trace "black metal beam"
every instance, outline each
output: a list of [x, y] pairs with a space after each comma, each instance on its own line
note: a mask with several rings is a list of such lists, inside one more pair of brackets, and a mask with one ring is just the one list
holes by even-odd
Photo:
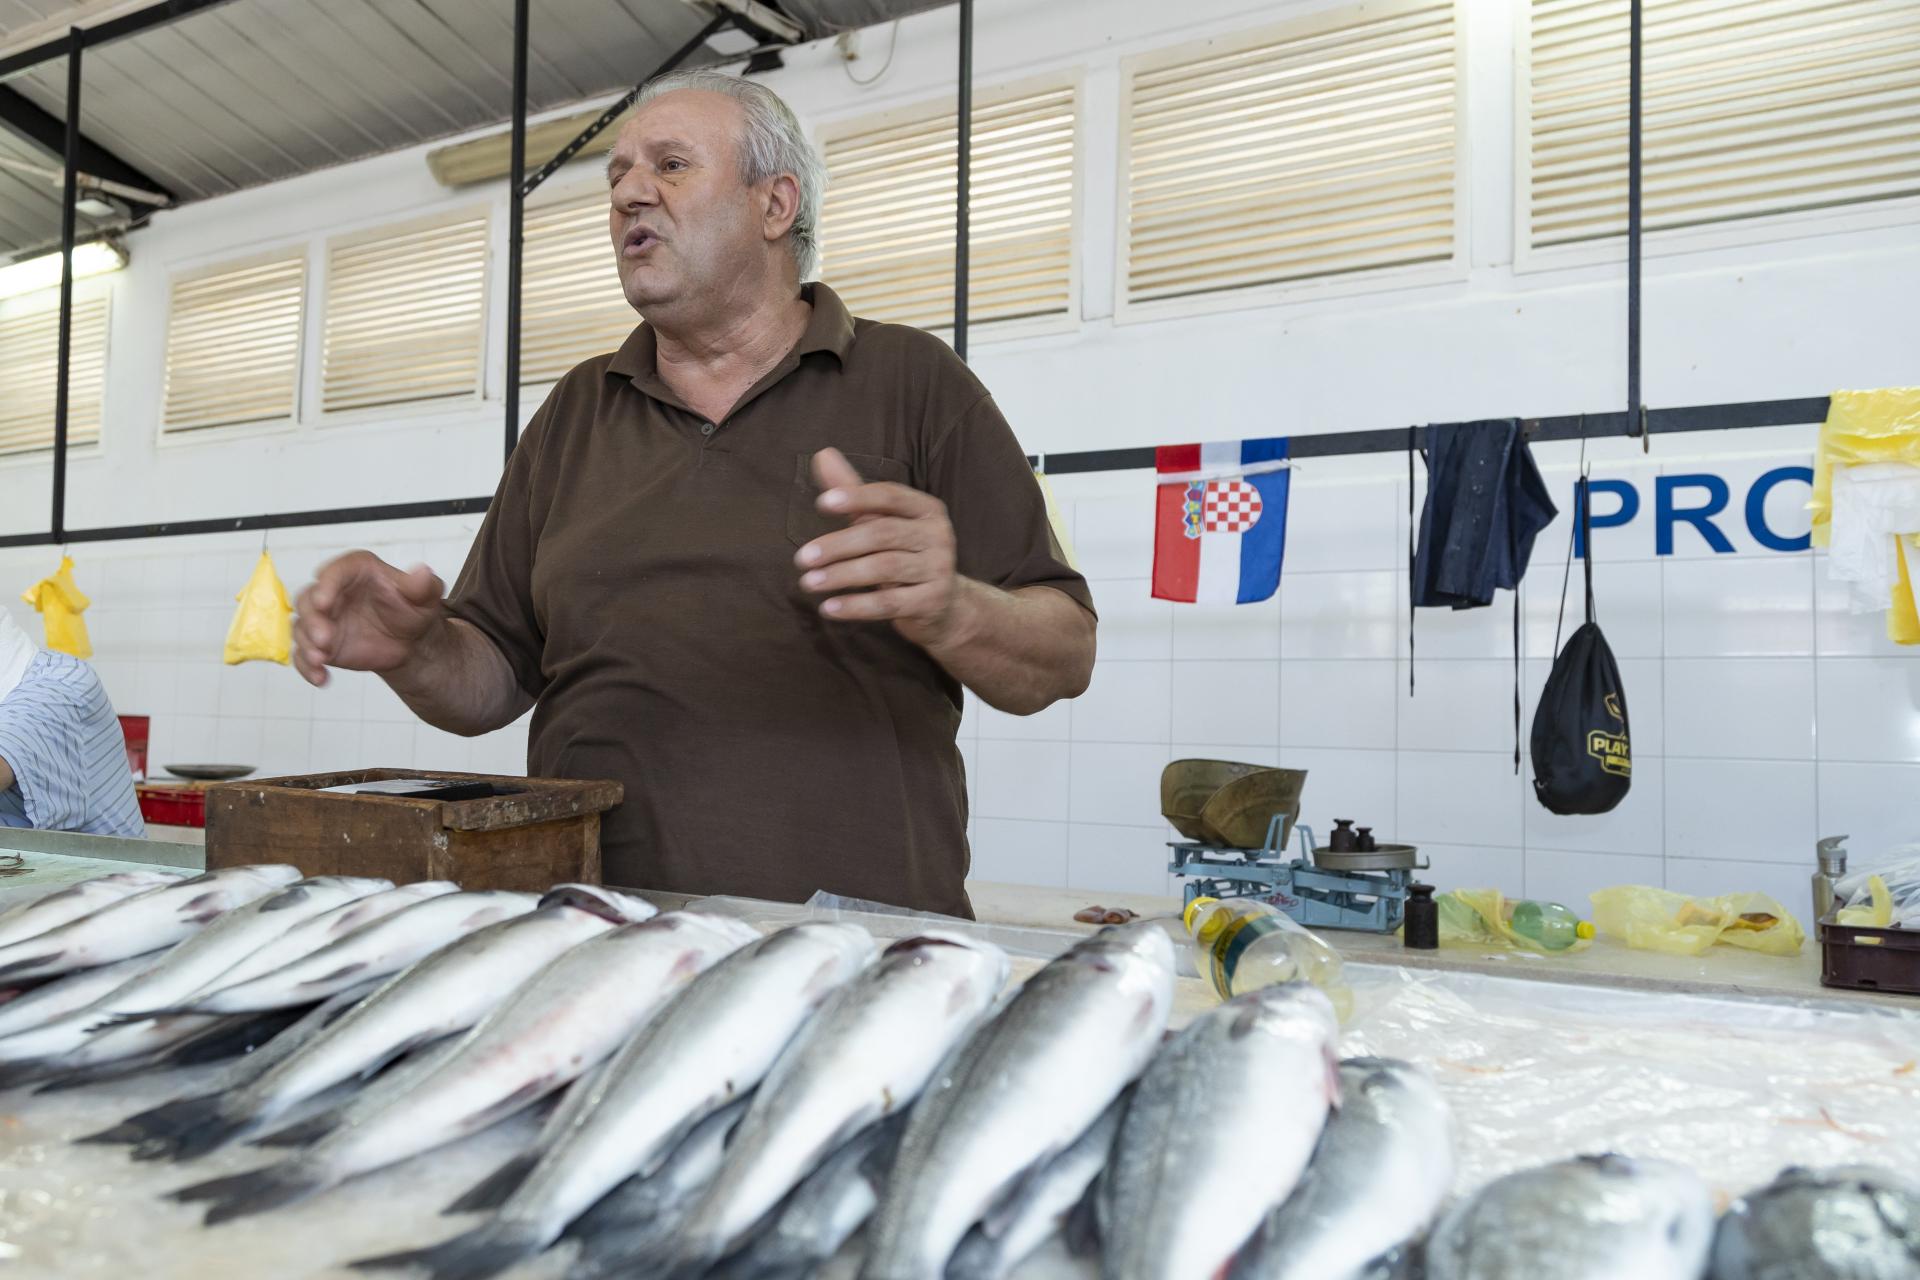
[[65, 531], [59, 539], [43, 533], [0, 536], [0, 548], [100, 542], [322, 526], [484, 513], [492, 499], [479, 497], [200, 520], [192, 520]]
[[[65, 123], [17, 92], [0, 84], [0, 125], [64, 162], [67, 144]], [[77, 145], [78, 168], [91, 176], [142, 189], [172, 200], [174, 195], [167, 187], [110, 151], [86, 138], [83, 133]]]
[[51, 535], [59, 541], [65, 532], [65, 509], [69, 430], [73, 257], [76, 235], [77, 175], [76, 159], [79, 148], [84, 33], [77, 27], [70, 32], [64, 146], [64, 174], [61, 212], [62, 266], [60, 283], [51, 503]]
[[953, 349], [963, 361], [967, 358], [968, 343], [970, 272], [970, 196], [972, 121], [973, 37], [974, 21], [973, 0], [958, 0], [959, 6], [956, 199], [955, 204], [955, 275]]
[[[157, 3], [85, 29], [87, 45], [95, 48], [172, 22], [195, 13], [225, 4], [232, 0], [163, 0]], [[73, 47], [73, 37], [69, 34], [0, 59], [0, 81], [23, 71], [66, 56]]]
[[[1631, 0], [1630, 21], [1628, 202], [1627, 411], [1630, 417], [1642, 416], [1643, 405], [1641, 385], [1642, 188], [1643, 174], [1643, 111], [1642, 0]], [[1648, 429], [1643, 423], [1629, 433], [1641, 436], [1644, 450], [1649, 445]]]
[[526, 193], [524, 186], [526, 151], [529, 28], [529, 0], [515, 0], [513, 37], [509, 207], [504, 408], [504, 435], [505, 457], [510, 460], [516, 448], [520, 434], [519, 403], [521, 353], [523, 240]]

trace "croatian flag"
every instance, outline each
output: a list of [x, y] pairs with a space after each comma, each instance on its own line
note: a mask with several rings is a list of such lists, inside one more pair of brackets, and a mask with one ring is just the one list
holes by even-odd
[[1285, 545], [1289, 484], [1287, 438], [1263, 438], [1244, 441], [1159, 447], [1156, 451], [1158, 480], [1152, 597], [1180, 602], [1217, 603], [1255, 603], [1271, 598], [1278, 587]]

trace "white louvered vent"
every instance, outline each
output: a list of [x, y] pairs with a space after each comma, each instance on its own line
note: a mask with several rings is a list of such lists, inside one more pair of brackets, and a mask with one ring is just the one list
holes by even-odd
[[481, 370], [488, 226], [486, 213], [478, 211], [459, 218], [329, 242], [326, 290], [322, 382], [322, 408], [334, 411], [478, 394]]
[[[58, 309], [57, 294], [49, 305], [0, 317], [0, 454], [52, 448], [53, 443], [58, 359]], [[105, 294], [73, 301], [69, 386], [68, 442], [71, 447], [99, 440], [108, 308]]]
[[[951, 103], [942, 112], [902, 122], [863, 122], [830, 133], [823, 144], [829, 179], [821, 220], [822, 275], [856, 315], [936, 329], [951, 328], [953, 309], [957, 125]], [[1077, 89], [1064, 85], [975, 104], [971, 147], [969, 324], [1072, 313], [1075, 244]]]
[[[1685, 227], [1920, 194], [1920, 2], [1894, 0], [1646, 0], [1643, 20], [1645, 225], [1651, 229]], [[1624, 234], [1626, 221], [1629, 30], [1628, 0], [1534, 0], [1531, 10], [1527, 183], [1531, 245], [1541, 247]]]
[[521, 380], [524, 385], [554, 381], [583, 359], [617, 349], [640, 320], [623, 295], [609, 231], [609, 200], [604, 188], [584, 196], [526, 212], [523, 246]]
[[163, 429], [172, 432], [239, 423], [291, 418], [295, 410], [307, 254], [303, 251], [226, 267], [173, 284], [168, 328]]
[[1126, 217], [1122, 276], [1125, 299], [1132, 303], [1450, 259], [1455, 252], [1458, 101], [1455, 9], [1450, 0], [1368, 6], [1290, 24], [1253, 37], [1152, 54], [1130, 67], [1123, 110]]

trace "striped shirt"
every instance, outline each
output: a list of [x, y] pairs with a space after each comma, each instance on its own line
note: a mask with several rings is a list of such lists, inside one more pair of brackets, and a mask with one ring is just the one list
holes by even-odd
[[89, 665], [64, 654], [41, 651], [29, 665], [19, 685], [0, 702], [0, 755], [15, 776], [14, 787], [0, 793], [0, 827], [25, 827], [137, 838], [145, 833], [132, 782], [123, 735], [103, 685]]

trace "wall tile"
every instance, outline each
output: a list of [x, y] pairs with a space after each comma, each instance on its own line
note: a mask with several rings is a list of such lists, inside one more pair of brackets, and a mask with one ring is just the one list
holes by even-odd
[[[1514, 594], [1500, 590], [1490, 606], [1467, 609], [1425, 607], [1417, 608], [1412, 650], [1416, 658], [1463, 659], [1487, 659], [1506, 654], [1510, 663], [1514, 648]], [[1408, 581], [1405, 573], [1396, 574], [1396, 595], [1402, 606], [1396, 629], [1397, 655], [1406, 658], [1408, 642], [1405, 622]]]
[[1773, 557], [1693, 559], [1672, 558], [1663, 565], [1665, 602], [1665, 653], [1666, 657], [1799, 656], [1813, 653], [1813, 565], [1810, 557], [1781, 555]]
[[420, 722], [414, 728], [413, 751], [408, 763], [412, 766], [437, 771], [465, 772], [471, 769], [472, 750], [470, 740], [443, 731]]
[[1516, 672], [1511, 660], [1435, 659], [1415, 662], [1415, 691], [1408, 696], [1405, 665], [1397, 666], [1395, 693], [1399, 745], [1402, 750], [1459, 751], [1506, 751], [1510, 756], [1515, 742], [1514, 708]]
[[982, 702], [977, 713], [978, 737], [982, 739], [1008, 740], [1063, 741], [1069, 740], [1072, 702], [1062, 699], [1033, 715], [1019, 716], [1000, 711]]
[[177, 705], [177, 663], [165, 660], [141, 660], [137, 665], [135, 697], [139, 705], [131, 710], [135, 713], [158, 717], [173, 714]]
[[[1726, 505], [1710, 519], [1732, 549], [1731, 553], [1718, 552], [1701, 532], [1684, 521], [1675, 520], [1672, 531], [1673, 557], [1695, 559], [1737, 556], [1772, 557], [1795, 554], [1780, 552], [1763, 545], [1749, 528], [1746, 506], [1752, 484], [1764, 474], [1784, 466], [1811, 466], [1813, 460], [1808, 452], [1758, 458], [1719, 458], [1667, 463], [1662, 473], [1669, 477], [1707, 473], [1723, 478], [1727, 487]], [[1776, 539], [1804, 538], [1810, 530], [1811, 516], [1805, 506], [1812, 492], [1806, 483], [1791, 481], [1775, 484], [1766, 494], [1763, 506], [1766, 527]], [[1684, 487], [1675, 496], [1676, 507], [1691, 509], [1709, 502], [1709, 493], [1700, 487]], [[1650, 483], [1643, 490], [1642, 518], [1652, 523], [1656, 512], [1656, 493]]]
[[1754, 658], [1746, 659], [1671, 659], [1665, 663], [1665, 741], [1668, 756], [1715, 758], [1808, 759], [1813, 757], [1814, 665], [1811, 659]]
[[241, 764], [253, 766], [257, 770], [263, 765], [263, 723], [260, 719], [230, 718], [222, 716], [215, 724], [212, 746], [218, 759], [206, 763]]
[[1886, 611], [1856, 613], [1851, 609], [1848, 585], [1830, 580], [1825, 553], [1814, 555], [1815, 601], [1815, 631], [1817, 650], [1821, 656], [1895, 656], [1912, 652], [1889, 639], [1886, 628]]
[[[1663, 641], [1663, 577], [1666, 564], [1657, 560], [1596, 562], [1596, 615], [1615, 657], [1661, 657]], [[1562, 646], [1585, 620], [1583, 565], [1577, 562], [1573, 565], [1562, 618], [1561, 595], [1564, 561], [1544, 564], [1538, 554], [1523, 584], [1523, 647], [1527, 657], [1549, 659], [1556, 655], [1555, 636]]]
[[1667, 856], [1795, 863], [1811, 868], [1816, 830], [1816, 766], [1811, 762], [1674, 759], [1663, 762], [1668, 794], [1665, 823]]
[[1170, 748], [1169, 761], [1192, 758], [1224, 760], [1275, 767], [1280, 764], [1281, 749], [1276, 746], [1225, 745], [1220, 744], [1175, 744]]
[[1074, 822], [1096, 822], [1111, 825], [1145, 826], [1158, 830], [1165, 825], [1159, 801], [1159, 782], [1162, 770], [1172, 757], [1167, 746], [1075, 742], [1071, 748], [1070, 817]]
[[1806, 928], [1811, 928], [1812, 909], [1810, 879], [1814, 868], [1811, 850], [1806, 866], [1752, 861], [1667, 858], [1665, 888], [1692, 896], [1712, 897], [1735, 892], [1760, 892], [1772, 895]]
[[217, 664], [202, 659], [175, 663], [176, 705], [181, 713], [213, 717], [219, 714], [220, 676], [223, 668]]
[[1519, 848], [1523, 844], [1521, 808], [1523, 779], [1514, 775], [1511, 756], [1496, 753], [1404, 751], [1398, 753], [1396, 785], [1398, 840], [1416, 844], [1437, 843]]
[[249, 663], [236, 666], [222, 666], [217, 677], [218, 691], [218, 711], [223, 720], [235, 717], [259, 717], [265, 714], [265, 692], [266, 672], [262, 664]]
[[1069, 829], [1067, 883], [1071, 888], [1091, 893], [1110, 892], [1165, 894], [1170, 856], [1162, 829], [1075, 823]]
[[364, 703], [361, 716], [366, 720], [409, 725], [417, 720], [415, 714], [385, 682], [376, 676], [360, 673], [363, 677]]
[[979, 816], [1063, 822], [1068, 817], [1069, 805], [1068, 785], [1069, 748], [1067, 743], [982, 740], [979, 744], [978, 812]]
[[1405, 502], [1400, 487], [1389, 479], [1342, 482], [1317, 482], [1308, 478], [1308, 469], [1320, 466], [1317, 460], [1303, 464], [1290, 486], [1285, 573], [1395, 569], [1405, 558], [1405, 540], [1397, 517]]
[[1458, 888], [1496, 888], [1511, 897], [1522, 894], [1525, 876], [1523, 850], [1518, 847], [1496, 847], [1434, 843], [1421, 843], [1419, 857], [1431, 864], [1422, 874], [1423, 882], [1432, 883], [1441, 891]]
[[312, 697], [313, 714], [316, 718], [357, 722], [363, 719], [367, 689], [379, 679], [367, 673], [335, 670], [329, 670], [326, 685], [314, 690]]
[[150, 756], [150, 771], [156, 778], [164, 777], [164, 766], [174, 764], [218, 763], [211, 758], [217, 753], [215, 734], [219, 721], [213, 715], [176, 715], [171, 717], [156, 719], [151, 727]]
[[[1847, 835], [1852, 868], [1880, 866], [1895, 849], [1920, 843], [1920, 811], [1914, 800], [1920, 796], [1920, 764], [1841, 764], [1822, 762], [1817, 767], [1818, 827], [1815, 836]], [[1804, 851], [1804, 864], [1811, 875], [1814, 854], [1811, 844]]]
[[313, 721], [306, 718], [266, 718], [260, 722], [261, 744], [259, 765], [262, 776], [287, 776], [311, 771]]
[[310, 754], [304, 771], [316, 772], [355, 769], [366, 763], [361, 756], [361, 730], [359, 724], [324, 720], [315, 720], [312, 725], [309, 750]]
[[1330, 659], [1392, 658], [1404, 642], [1401, 604], [1405, 585], [1389, 570], [1342, 573], [1304, 573], [1283, 575], [1280, 597], [1281, 656], [1286, 660], [1313, 658]]
[[1072, 703], [1071, 736], [1075, 742], [1104, 742], [1165, 743], [1169, 733], [1173, 671], [1170, 663], [1146, 661], [1105, 661], [1097, 663], [1088, 691]]
[[970, 877], [976, 880], [1067, 888], [1068, 828], [1065, 823], [1024, 821], [977, 817], [972, 821], [970, 838], [972, 853]]
[[1330, 837], [1336, 818], [1346, 818], [1374, 829], [1376, 838], [1388, 842], [1405, 842], [1397, 817], [1396, 780], [1397, 773], [1396, 754], [1388, 750], [1339, 750], [1319, 748], [1287, 748], [1281, 762], [1285, 767], [1306, 769], [1308, 775], [1302, 794], [1301, 821], [1312, 827], [1317, 840], [1324, 845]]
[[1185, 662], [1173, 664], [1171, 736], [1176, 741], [1211, 741], [1265, 746], [1278, 742], [1279, 665], [1276, 661], [1251, 662]]
[[1143, 579], [1151, 577], [1154, 509], [1152, 495], [1143, 488], [1138, 496], [1081, 499], [1074, 503], [1074, 540], [1083, 575], [1090, 580], [1115, 579]]
[[413, 765], [414, 743], [413, 726], [396, 722], [368, 721], [361, 725], [360, 768], [405, 768]]
[[1599, 815], [1556, 815], [1540, 804], [1532, 789], [1533, 774], [1530, 761], [1525, 768], [1527, 789], [1522, 802], [1527, 848], [1539, 847], [1578, 852], [1660, 856], [1665, 846], [1664, 818], [1668, 805], [1661, 758], [1636, 754], [1629, 793], [1613, 811]]
[[1592, 915], [1591, 893], [1603, 888], [1633, 884], [1663, 887], [1664, 860], [1657, 856], [1643, 856], [1538, 848], [1530, 844], [1525, 853], [1525, 897], [1563, 904], [1589, 920]]
[[263, 713], [269, 716], [286, 717], [313, 718], [315, 711], [315, 691], [295, 669], [274, 664], [253, 664], [260, 666], [263, 672]]
[[1379, 659], [1347, 661], [1335, 660], [1300, 660], [1284, 662], [1281, 667], [1281, 706], [1280, 739], [1282, 746], [1387, 749], [1395, 747], [1397, 702], [1402, 695], [1397, 664]]
[[1172, 650], [1175, 660], [1278, 659], [1280, 605], [1278, 593], [1272, 598], [1259, 603], [1226, 605], [1181, 603], [1172, 606]]
[[1092, 587], [1095, 607], [1098, 613], [1097, 648], [1100, 661], [1150, 659], [1164, 660], [1172, 656], [1172, 641], [1175, 604], [1151, 598], [1150, 578], [1102, 581]]
[[978, 696], [970, 691], [963, 690], [963, 706], [962, 717], [957, 736], [964, 739], [978, 737], [980, 713], [985, 709], [985, 705]]
[[1871, 762], [1892, 761], [1920, 762], [1920, 655], [1885, 658], [1830, 658], [1817, 663], [1818, 753], [1823, 760]]
[[[1642, 462], [1596, 464], [1590, 469], [1594, 480], [1621, 482], [1631, 485], [1638, 499], [1637, 513], [1625, 524], [1595, 527], [1596, 570], [1626, 561], [1649, 560], [1655, 557], [1654, 482], [1662, 462], [1655, 459]], [[1557, 512], [1555, 519], [1537, 536], [1528, 576], [1551, 564], [1554, 568], [1555, 585], [1568, 553], [1576, 508], [1575, 497], [1576, 469], [1569, 464], [1541, 468]], [[1595, 518], [1603, 521], [1619, 510], [1620, 500], [1610, 489], [1597, 489], [1594, 507]], [[1581, 566], [1576, 562], [1574, 568], [1577, 575]]]

